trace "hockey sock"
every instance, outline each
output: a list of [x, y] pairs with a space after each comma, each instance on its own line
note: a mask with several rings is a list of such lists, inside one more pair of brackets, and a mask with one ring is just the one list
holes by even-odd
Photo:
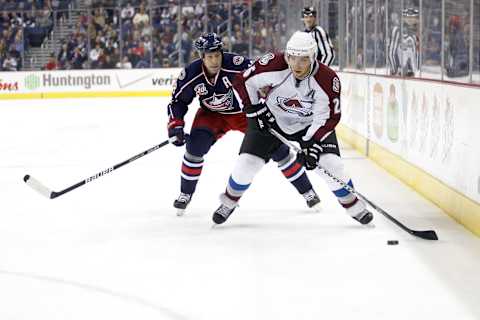
[[297, 190], [301, 195], [309, 191], [313, 188], [306, 174], [305, 169], [302, 165], [298, 162], [296, 157], [290, 154], [287, 158], [278, 163], [279, 168], [287, 179]]
[[187, 152], [184, 156], [182, 164], [181, 173], [181, 193], [192, 194], [194, 193], [200, 176], [202, 171], [204, 161], [202, 157], [196, 157], [192, 155]]

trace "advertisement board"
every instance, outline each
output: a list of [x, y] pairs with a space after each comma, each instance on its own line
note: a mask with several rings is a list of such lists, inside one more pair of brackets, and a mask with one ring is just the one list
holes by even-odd
[[31, 98], [47, 98], [80, 97], [85, 96], [89, 97], [115, 95], [127, 96], [132, 94], [155, 95], [166, 96], [170, 94], [177, 77], [181, 69], [177, 68], [169, 68], [165, 69], [145, 69], [123, 70], [80, 70], [58, 71], [32, 72], [0, 72], [0, 99]]
[[358, 74], [340, 73], [343, 88], [342, 101], [342, 124], [358, 133], [369, 141], [378, 145], [431, 175], [453, 189], [480, 204], [480, 142], [476, 137], [480, 137], [480, 127], [475, 123], [480, 117], [480, 109], [477, 104], [480, 99], [480, 88], [459, 86], [437, 82], [392, 78]]

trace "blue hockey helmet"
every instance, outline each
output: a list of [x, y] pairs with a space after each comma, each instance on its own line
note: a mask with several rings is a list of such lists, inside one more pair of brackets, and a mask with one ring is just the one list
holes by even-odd
[[215, 33], [206, 33], [202, 35], [194, 42], [194, 46], [201, 56], [206, 53], [211, 52], [219, 51], [223, 51], [223, 43], [220, 37]]

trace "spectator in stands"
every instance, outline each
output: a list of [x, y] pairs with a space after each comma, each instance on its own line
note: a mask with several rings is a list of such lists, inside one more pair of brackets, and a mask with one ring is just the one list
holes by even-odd
[[116, 68], [123, 69], [132, 69], [132, 65], [130, 61], [129, 60], [128, 56], [124, 56], [122, 59], [122, 61], [117, 63], [116, 66]]
[[429, 34], [431, 35], [428, 35], [425, 47], [425, 51], [423, 59], [425, 64], [428, 65], [440, 65], [441, 59], [441, 39], [439, 39], [433, 35]]
[[18, 30], [15, 36], [15, 38], [11, 46], [11, 50], [16, 52], [16, 54], [20, 56], [24, 51], [24, 47], [23, 30], [21, 29], [19, 30]]
[[123, 21], [124, 22], [127, 20], [132, 21], [135, 14], [135, 10], [130, 2], [128, 2], [126, 7], [122, 8], [121, 13], [121, 18]]
[[468, 74], [469, 70], [469, 55], [465, 39], [466, 39], [465, 34], [461, 20], [461, 16], [451, 16], [449, 22], [448, 33], [447, 31], [448, 41], [447, 56], [445, 60], [445, 64], [447, 76], [451, 77], [455, 77], [464, 76]]
[[144, 26], [148, 25], [150, 21], [150, 19], [148, 15], [145, 11], [143, 4], [140, 7], [139, 12], [136, 13], [133, 19], [133, 22], [134, 26], [139, 27], [139, 26], [142, 22]]
[[95, 47], [92, 49], [91, 50], [89, 56], [92, 68], [96, 68], [97, 64], [98, 65], [102, 55], [103, 55], [103, 50], [101, 47], [100, 43], [96, 43]]
[[17, 61], [10, 52], [8, 52], [4, 61], [3, 62], [3, 66], [2, 64], [3, 71], [17, 71], [18, 64]]
[[86, 60], [86, 55], [79, 45], [76, 47], [75, 47], [71, 61], [71, 65], [73, 69], [82, 69], [84, 63], [87, 59]]
[[71, 58], [71, 54], [69, 50], [68, 49], [68, 44], [66, 43], [62, 43], [61, 48], [57, 55], [57, 60], [59, 68], [63, 69], [67, 63]]
[[54, 53], [51, 53], [51, 54], [48, 59], [48, 62], [44, 65], [43, 70], [54, 70], [58, 69], [58, 63]]
[[116, 64], [115, 63], [112, 59], [112, 57], [108, 55], [104, 55], [104, 57], [99, 66], [102, 69], [114, 69]]
[[105, 13], [106, 12], [102, 9], [104, 8], [99, 8], [95, 10], [95, 13], [93, 19], [93, 24], [97, 32], [102, 31], [106, 24]]

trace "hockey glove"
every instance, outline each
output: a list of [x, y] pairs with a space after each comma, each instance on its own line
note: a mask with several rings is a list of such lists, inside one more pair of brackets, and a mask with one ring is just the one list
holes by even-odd
[[168, 124], [168, 134], [169, 138], [175, 137], [177, 139], [173, 141], [171, 142], [176, 146], [183, 146], [185, 143], [185, 138], [184, 127], [185, 123], [183, 120], [177, 119], [171, 119]]
[[246, 106], [243, 111], [245, 112], [247, 119], [251, 121], [255, 121], [257, 128], [261, 131], [268, 132], [268, 129], [274, 125], [276, 121], [273, 115], [266, 105], [262, 103], [254, 105]]
[[301, 146], [303, 151], [304, 165], [307, 170], [312, 170], [317, 168], [320, 156], [320, 155], [323, 151], [322, 147], [313, 139], [306, 141], [302, 140], [300, 143]]

